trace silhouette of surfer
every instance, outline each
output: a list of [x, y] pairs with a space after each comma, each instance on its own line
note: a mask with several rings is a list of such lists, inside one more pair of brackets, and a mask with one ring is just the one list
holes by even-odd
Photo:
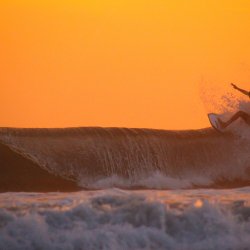
[[[222, 120], [218, 119], [219, 122], [222, 129], [226, 128], [228, 126], [236, 120], [240, 118], [242, 118], [249, 126], [250, 124], [250, 116], [249, 114], [245, 112], [240, 110], [241, 111], [239, 111], [232, 116], [228, 121], [224, 122]], [[231, 83], [232, 87], [237, 90], [246, 95], [250, 98], [250, 92], [240, 88], [235, 85], [236, 84]]]

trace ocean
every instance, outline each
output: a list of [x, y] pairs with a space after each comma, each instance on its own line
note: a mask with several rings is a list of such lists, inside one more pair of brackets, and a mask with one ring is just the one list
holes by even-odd
[[25, 249], [56, 249], [83, 250], [100, 249], [162, 249], [185, 250], [250, 250], [250, 174], [249, 135], [231, 132], [219, 133], [210, 128], [197, 130], [174, 131], [146, 129], [84, 127], [86, 128], [45, 129], [32, 129], [0, 128], [0, 250]]

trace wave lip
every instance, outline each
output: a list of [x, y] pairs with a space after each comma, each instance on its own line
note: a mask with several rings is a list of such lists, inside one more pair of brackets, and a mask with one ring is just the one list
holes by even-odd
[[[20, 175], [18, 171], [27, 165], [32, 164], [33, 170], [46, 172], [49, 177], [39, 177], [45, 180], [52, 178], [58, 178], [66, 183], [59, 190], [66, 190], [71, 185], [73, 191], [78, 186], [89, 189], [116, 187], [129, 188], [155, 188], [162, 189], [213, 187], [221, 187], [226, 188], [246, 186], [250, 184], [250, 160], [249, 155], [250, 141], [246, 138], [240, 137], [232, 133], [218, 133], [211, 129], [206, 129], [183, 131], [174, 131], [147, 129], [107, 128], [84, 128], [48, 129], [22, 129], [4, 128], [0, 129], [0, 140], [2, 144], [1, 148], [0, 157], [3, 158], [8, 155], [15, 160], [15, 164], [2, 165], [5, 173], [15, 166], [15, 170], [11, 171], [17, 184], [20, 176], [26, 176], [24, 173]], [[31, 179], [39, 173], [34, 173], [29, 170]], [[18, 168], [18, 164], [24, 166]], [[41, 186], [47, 186], [41, 182]], [[6, 146], [9, 150], [7, 155]], [[53, 187], [52, 183], [47, 185]], [[32, 187], [36, 186], [28, 184]]]

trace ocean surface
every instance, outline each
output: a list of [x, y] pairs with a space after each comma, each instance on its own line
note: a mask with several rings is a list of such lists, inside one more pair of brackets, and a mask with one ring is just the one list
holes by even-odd
[[210, 128], [206, 129], [182, 131], [174, 131], [147, 129], [109, 128], [26, 129], [0, 128], [0, 250], [25, 249], [67, 249], [71, 250], [112, 249], [147, 249], [204, 250], [217, 249], [224, 250], [250, 250], [250, 139], [249, 133], [241, 123], [242, 129], [219, 133]]

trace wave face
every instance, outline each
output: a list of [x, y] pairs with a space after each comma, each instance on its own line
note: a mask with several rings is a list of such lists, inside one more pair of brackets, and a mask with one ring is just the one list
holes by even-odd
[[38, 166], [52, 174], [75, 182], [82, 187], [91, 189], [109, 187], [138, 188], [180, 188], [203, 187], [228, 187], [250, 185], [250, 174], [249, 139], [230, 133], [221, 134], [211, 129], [207, 129], [184, 131], [172, 131], [148, 129], [108, 128], [83, 128], [49, 129], [22, 129], [4, 128], [0, 129], [0, 141], [12, 150], [33, 162]]

